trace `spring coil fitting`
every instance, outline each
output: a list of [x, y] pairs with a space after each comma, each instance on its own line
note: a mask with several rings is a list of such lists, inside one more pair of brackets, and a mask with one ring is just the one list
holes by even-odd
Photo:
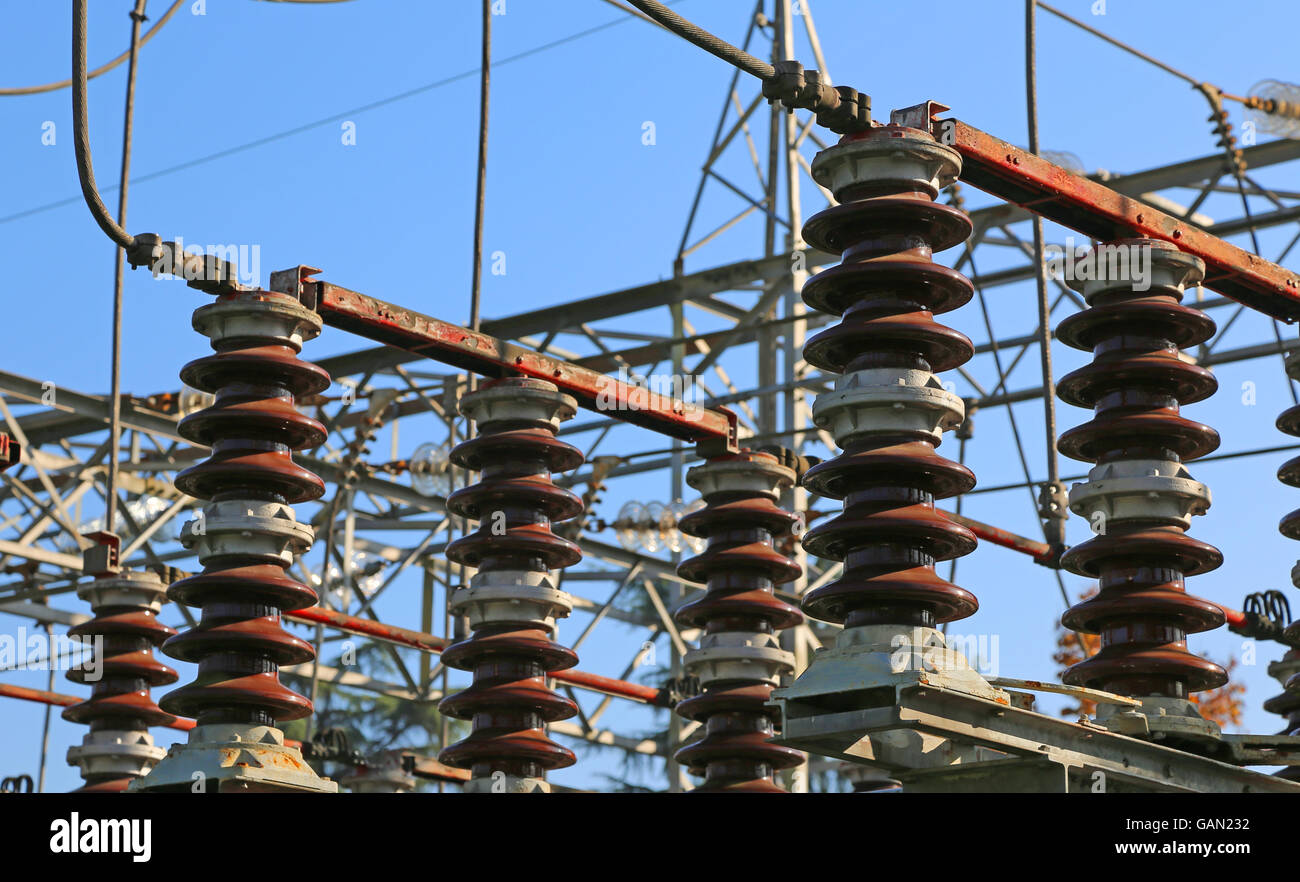
[[937, 576], [934, 563], [970, 554], [977, 542], [972, 532], [935, 511], [935, 501], [968, 491], [976, 484], [972, 471], [935, 453], [943, 432], [958, 427], [965, 416], [962, 399], [944, 388], [936, 373], [959, 367], [974, 355], [970, 339], [933, 319], [970, 301], [974, 286], [965, 276], [932, 260], [933, 254], [964, 242], [973, 227], [961, 210], [933, 201], [960, 174], [960, 155], [921, 131], [891, 124], [846, 137], [814, 159], [813, 176], [842, 203], [810, 217], [803, 230], [804, 239], [821, 250], [842, 254], [842, 262], [813, 276], [801, 292], [808, 306], [842, 319], [807, 341], [804, 359], [821, 370], [841, 374], [834, 391], [817, 396], [813, 422], [832, 433], [842, 453], [809, 469], [802, 482], [813, 493], [844, 501], [843, 513], [807, 532], [803, 543], [809, 554], [845, 562], [841, 579], [806, 594], [801, 607], [811, 617], [852, 626], [909, 625], [928, 628], [972, 615], [979, 607], [973, 594]]
[[743, 450], [736, 454], [718, 457], [688, 471], [687, 482], [701, 492], [706, 506], [682, 518], [679, 525], [684, 533], [708, 540], [704, 552], [681, 563], [677, 573], [686, 580], [707, 585], [704, 595], [678, 609], [674, 619], [683, 627], [704, 629], [699, 646], [685, 654], [685, 669], [700, 681], [703, 692], [676, 705], [679, 716], [704, 723], [704, 735], [678, 750], [675, 758], [703, 780], [698, 792], [786, 792], [775, 780], [775, 772], [801, 764], [801, 752], [771, 743], [779, 711], [767, 703], [781, 675], [794, 673], [794, 656], [780, 647], [778, 632], [802, 623], [800, 611], [775, 596], [775, 586], [800, 578], [801, 568], [774, 548], [774, 539], [790, 532], [798, 518], [776, 506], [782, 489], [794, 486], [795, 474], [770, 454]]
[[[1056, 334], [1064, 345], [1094, 353], [1093, 362], [1061, 378], [1056, 393], [1067, 404], [1096, 409], [1093, 419], [1060, 435], [1057, 449], [1067, 457], [1096, 464], [1086, 481], [1071, 488], [1070, 505], [1072, 512], [1089, 519], [1097, 536], [1068, 550], [1061, 564], [1073, 573], [1099, 580], [1099, 594], [1067, 610], [1061, 622], [1072, 630], [1101, 635], [1101, 651], [1067, 670], [1064, 682], [1134, 696], [1160, 696], [1177, 699], [1224, 684], [1228, 678], [1223, 668], [1186, 650], [1186, 635], [1219, 627], [1225, 618], [1219, 606], [1185, 593], [1184, 578], [1213, 570], [1223, 562], [1218, 549], [1186, 535], [1191, 516], [1205, 513], [1211, 503], [1208, 488], [1192, 479], [1183, 464], [1212, 452], [1220, 441], [1214, 429], [1179, 416], [1179, 406], [1208, 398], [1218, 386], [1211, 372], [1181, 357], [1180, 350], [1211, 338], [1216, 324], [1204, 313], [1181, 303], [1184, 287], [1203, 279], [1203, 262], [1159, 240], [1129, 239], [1104, 244], [1093, 250], [1091, 278], [1068, 282], [1083, 294], [1090, 308], [1064, 319]], [[1132, 279], [1146, 252], [1149, 287], [1139, 287]]]
[[331, 379], [322, 368], [296, 358], [304, 341], [318, 335], [321, 319], [290, 296], [261, 290], [237, 293], [195, 310], [193, 328], [210, 338], [215, 354], [187, 363], [179, 376], [190, 386], [216, 395], [213, 405], [184, 418], [178, 432], [188, 440], [212, 447], [212, 457], [179, 473], [174, 482], [178, 490], [209, 502], [182, 530], [182, 543], [197, 552], [204, 571], [171, 584], [168, 595], [173, 601], [203, 610], [199, 624], [165, 642], [164, 651], [173, 658], [199, 664], [197, 680], [166, 695], [160, 705], [173, 714], [194, 717], [200, 725], [272, 726], [311, 715], [311, 701], [280, 684], [278, 666], [303, 663], [315, 657], [311, 645], [282, 629], [281, 613], [315, 605], [316, 592], [285, 574], [295, 556], [309, 550], [314, 537], [310, 526], [298, 524], [291, 505], [321, 498], [325, 486], [319, 477], [293, 462], [292, 452], [321, 445], [327, 434], [322, 424], [296, 410], [296, 399], [328, 389]]
[[85, 784], [75, 792], [122, 792], [133, 779], [144, 776], [164, 755], [147, 731], [149, 727], [170, 725], [176, 718], [162, 711], [150, 698], [150, 688], [176, 683], [177, 672], [154, 658], [153, 650], [177, 632], [156, 619], [165, 600], [166, 588], [153, 571], [104, 573], [78, 587], [78, 596], [91, 604], [93, 618], [69, 629], [69, 636], [91, 645], [96, 653], [92, 664], [82, 664], [68, 672], [70, 682], [93, 685], [89, 700], [65, 709], [61, 717], [71, 722], [89, 724], [90, 731], [80, 744], [68, 748], [68, 764], [79, 766]]
[[561, 422], [575, 415], [576, 402], [547, 381], [507, 377], [462, 397], [460, 412], [477, 424], [479, 435], [456, 446], [449, 455], [455, 466], [481, 473], [479, 482], [452, 493], [446, 502], [449, 512], [478, 522], [478, 529], [452, 542], [446, 551], [450, 560], [477, 570], [467, 587], [455, 591], [451, 608], [469, 617], [472, 636], [447, 648], [441, 657], [446, 665], [473, 673], [472, 685], [440, 702], [439, 712], [473, 722], [470, 736], [440, 752], [441, 762], [471, 771], [472, 780], [501, 791], [546, 791], [545, 772], [574, 764], [575, 754], [548, 738], [544, 725], [576, 715], [577, 705], [547, 687], [546, 673], [576, 666], [577, 654], [555, 642], [556, 620], [571, 613], [572, 597], [557, 588], [551, 572], [580, 562], [579, 546], [553, 533], [551, 525], [577, 517], [583, 510], [580, 497], [554, 484], [551, 474], [572, 470], [583, 462], [582, 452], [555, 437]]

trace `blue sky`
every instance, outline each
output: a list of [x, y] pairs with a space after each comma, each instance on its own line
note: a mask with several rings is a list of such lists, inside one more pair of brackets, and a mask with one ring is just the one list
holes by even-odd
[[[271, 270], [300, 263], [321, 266], [324, 278], [452, 321], [467, 320], [477, 112], [478, 2], [366, 0], [317, 6], [209, 0], [201, 17], [185, 6], [141, 55], [133, 166], [137, 178], [300, 128], [299, 132], [133, 185], [128, 228], [198, 242], [259, 245], [263, 283]], [[730, 72], [720, 61], [597, 0], [506, 0], [506, 14], [494, 20], [494, 57], [500, 61], [609, 22], [622, 22], [494, 68], [485, 253], [505, 252], [508, 272], [484, 275], [483, 314], [491, 318], [667, 278]], [[9, 296], [0, 341], [4, 369], [68, 388], [107, 392], [113, 251], [80, 202], [32, 211], [78, 195], [70, 126], [70, 93], [0, 99], [0, 231]], [[1020, 0], [910, 4], [854, 0], [813, 0], [813, 8], [832, 75], [872, 95], [876, 115], [932, 97], [954, 107], [953, 115], [1011, 142], [1025, 144], [1022, 9]], [[1135, 171], [1213, 152], [1204, 100], [1184, 83], [1042, 12], [1039, 28], [1040, 144], [1076, 154], [1088, 170]], [[1242, 0], [1229, 16], [1218, 2], [1106, 2], [1103, 16], [1088, 1], [1059, 0], [1059, 7], [1183, 70], [1240, 94], [1262, 79], [1299, 80], [1288, 44], [1262, 31], [1293, 13], [1289, 3]], [[1236, 607], [1247, 592], [1289, 587], [1288, 573], [1300, 549], [1276, 533], [1276, 520], [1300, 502], [1272, 476], [1284, 454], [1192, 466], [1214, 492], [1214, 506], [1192, 532], [1224, 549], [1227, 564], [1188, 583], [1191, 591]], [[1055, 676], [1049, 654], [1061, 600], [1051, 573], [1006, 550], [986, 546], [960, 563], [957, 580], [981, 597], [982, 611], [953, 629], [999, 636], [1001, 674], [1043, 679]], [[206, 350], [188, 320], [203, 299], [192, 290], [136, 272], [127, 281], [122, 387], [136, 395], [176, 389], [178, 367]], [[1225, 452], [1287, 443], [1272, 421], [1290, 402], [1278, 357], [1219, 367], [1220, 394], [1187, 412], [1219, 429]], [[7, 4], [0, 84], [11, 86], [65, 78], [69, 71], [69, 3]], [[114, 206], [125, 67], [92, 82], [90, 127], [99, 184]], [[980, 414], [968, 461], [986, 487], [1019, 480], [1005, 408]], [[35, 771], [41, 708], [10, 701], [0, 704], [2, 772]], [[127, 0], [95, 0], [89, 25], [91, 67], [123, 50], [128, 36]], [[1038, 530], [1024, 490], [972, 496], [966, 513], [1028, 535]], [[749, 0], [683, 0], [678, 11], [733, 42], [744, 36]], [[1000, 336], [1028, 333], [1033, 327], [1032, 283], [990, 290], [991, 319]], [[1247, 729], [1276, 732], [1280, 722], [1258, 706], [1278, 689], [1263, 668], [1281, 649], [1262, 644], [1256, 665], [1239, 668], [1247, 692]], [[688, 271], [757, 256], [762, 227], [751, 218], [692, 258]], [[638, 633], [602, 624], [581, 667], [615, 676], [641, 639]], [[667, 478], [645, 477], [616, 483], [604, 495], [607, 520], [626, 499], [668, 499]], [[1042, 407], [1031, 401], [1014, 409], [1035, 479], [1043, 477]], [[84, 730], [56, 719], [51, 744], [50, 788], [76, 786], [61, 754]], [[418, 579], [402, 576], [381, 612], [390, 621], [414, 626]], [[1234, 323], [1224, 348], [1272, 339], [1268, 321], [1252, 313]], [[329, 330], [305, 352], [315, 358], [366, 347], [367, 342]], [[705, 230], [742, 206], [715, 186], [701, 208]], [[604, 758], [555, 775], [562, 784], [595, 785], [614, 760]], [[1192, 640], [1220, 660], [1242, 650], [1242, 639], [1223, 631]], [[978, 342], [988, 339], [974, 304], [945, 319]], [[665, 446], [638, 429], [611, 435], [611, 451]], [[645, 712], [621, 707], [605, 719], [622, 730], [657, 726]], [[1008, 382], [1013, 390], [1036, 384], [1037, 355], [1030, 351]], [[1201, 210], [1213, 217], [1238, 217], [1234, 196], [1215, 196]], [[1275, 258], [1294, 231], [1262, 232], [1263, 254]], [[1010, 264], [997, 248], [976, 252], [983, 273]], [[754, 380], [752, 355], [728, 363], [738, 384]], [[658, 315], [604, 326], [666, 331]], [[415, 421], [397, 442], [403, 456], [425, 439]], [[742, 150], [728, 157], [725, 175], [753, 174]], [[1300, 190], [1277, 168], [1260, 171], [1262, 183]], [[1083, 355], [1058, 348], [1058, 375], [1082, 362]], [[7, 675], [4, 681], [42, 686], [44, 674]], [[1062, 430], [1087, 416], [1060, 404]], [[1086, 524], [1072, 519], [1071, 541], [1086, 538]], [[1256, 386], [1255, 404], [1242, 403], [1243, 382]], [[356, 145], [343, 144], [344, 123], [355, 124]], [[646, 121], [655, 123], [655, 144], [641, 141]], [[55, 144], [41, 143], [47, 121], [55, 124]], [[576, 615], [564, 632], [573, 637], [587, 621]], [[814, 65], [799, 28], [799, 59]], [[969, 209], [989, 200], [967, 187]], [[581, 583], [599, 600], [610, 587]], [[972, 371], [988, 379], [991, 367], [977, 360]], [[806, 213], [818, 206], [805, 181]], [[1066, 576], [1072, 595], [1088, 583]], [[1085, 470], [1063, 459], [1066, 476]]]

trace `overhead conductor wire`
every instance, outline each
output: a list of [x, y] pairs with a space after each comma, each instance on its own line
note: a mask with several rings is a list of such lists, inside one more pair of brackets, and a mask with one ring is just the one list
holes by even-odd
[[[121, 345], [125, 252], [122, 246], [115, 249], [114, 299], [111, 337], [110, 449], [108, 466], [105, 523], [105, 530], [112, 533], [116, 515], [121, 433]], [[130, 14], [132, 20], [125, 104], [117, 222], [124, 229], [126, 225], [132, 140], [135, 89], [141, 25], [145, 18], [146, 0], [137, 0]], [[83, 94], [86, 87], [83, 79], [79, 84]], [[84, 50], [84, 27], [82, 46]]]

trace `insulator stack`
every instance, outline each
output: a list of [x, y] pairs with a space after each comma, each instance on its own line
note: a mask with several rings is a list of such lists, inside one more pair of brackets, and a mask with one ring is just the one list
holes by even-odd
[[1187, 650], [1187, 635], [1217, 627], [1225, 621], [1220, 607], [1185, 593], [1184, 578], [1213, 570], [1223, 562], [1215, 547], [1186, 535], [1192, 515], [1204, 514], [1211, 502], [1208, 488], [1192, 479], [1184, 464], [1213, 451], [1220, 441], [1214, 429], [1179, 415], [1179, 406], [1207, 399], [1218, 387], [1212, 373], [1182, 356], [1180, 350], [1211, 338], [1216, 326], [1205, 313], [1181, 303], [1185, 286], [1203, 279], [1202, 261], [1158, 240], [1128, 239], [1099, 245], [1090, 256], [1095, 278], [1069, 282], [1085, 296], [1089, 308], [1062, 321], [1056, 335], [1067, 346], [1095, 353], [1092, 362], [1060, 379], [1057, 395], [1068, 404], [1096, 409], [1093, 419], [1061, 435], [1057, 445], [1062, 455], [1094, 464], [1086, 481], [1071, 488], [1070, 510], [1090, 521], [1097, 536], [1070, 549], [1061, 560], [1067, 570], [1099, 581], [1098, 595], [1067, 610], [1061, 622], [1075, 631], [1102, 635], [1100, 652], [1066, 671], [1064, 682], [1143, 698], [1152, 733], [1164, 726], [1173, 735], [1218, 734], [1213, 725], [1200, 719], [1185, 698], [1193, 692], [1219, 687], [1228, 680], [1223, 668]]
[[157, 620], [167, 591], [156, 572], [104, 572], [77, 587], [78, 596], [90, 604], [94, 618], [69, 629], [69, 636], [89, 644], [95, 657], [68, 672], [69, 681], [93, 686], [89, 700], [63, 710], [63, 719], [91, 727], [81, 744], [68, 748], [68, 764], [78, 766], [85, 783], [77, 792], [121, 792], [135, 779], [146, 775], [166, 752], [155, 744], [147, 728], [171, 724], [175, 717], [159, 709], [150, 696], [151, 688], [177, 682], [177, 672], [154, 658], [153, 650], [177, 632]]
[[[1283, 692], [1265, 701], [1262, 707], [1269, 712], [1285, 717], [1285, 727], [1280, 734], [1300, 737], [1300, 648], [1292, 644], [1281, 659], [1270, 663], [1268, 667], [1268, 674], [1274, 677], [1283, 685]], [[1300, 766], [1287, 766], [1275, 774], [1285, 779], [1300, 782]], [[1300, 627], [1293, 626], [1291, 637], [1300, 638]]]
[[478, 522], [478, 529], [448, 545], [448, 558], [476, 571], [468, 586], [454, 592], [452, 610], [468, 616], [472, 635], [443, 652], [443, 663], [473, 673], [472, 685], [439, 703], [440, 712], [473, 722], [470, 736], [440, 752], [442, 763], [472, 771], [467, 789], [497, 792], [547, 792], [546, 772], [574, 764], [574, 754], [546, 736], [545, 724], [575, 716], [577, 705], [547, 687], [546, 673], [575, 666], [577, 654], [556, 642], [557, 620], [572, 612], [572, 598], [558, 587], [552, 572], [578, 563], [582, 555], [576, 544], [553, 533], [552, 525], [579, 516], [583, 506], [578, 496], [554, 484], [551, 474], [574, 469], [584, 461], [581, 451], [555, 437], [561, 422], [574, 416], [577, 402], [548, 381], [507, 377], [463, 397], [459, 411], [477, 424], [479, 434], [450, 451], [453, 464], [481, 473], [479, 481], [448, 496], [448, 511]]
[[809, 553], [844, 562], [844, 577], [805, 596], [802, 609], [815, 618], [852, 626], [905, 624], [927, 628], [969, 616], [978, 608], [973, 594], [937, 576], [933, 564], [970, 553], [977, 546], [974, 534], [935, 511], [935, 501], [971, 490], [976, 479], [970, 470], [935, 453], [943, 431], [958, 427], [965, 413], [962, 399], [944, 388], [936, 374], [962, 365], [974, 354], [970, 339], [933, 319], [966, 303], [974, 291], [969, 279], [932, 259], [932, 254], [962, 243], [972, 230], [968, 217], [956, 208], [935, 202], [939, 189], [954, 180], [961, 164], [957, 154], [921, 131], [890, 125], [848, 138], [818, 155], [813, 170], [842, 204], [813, 215], [804, 226], [803, 237], [816, 248], [843, 255], [843, 262], [812, 277], [803, 288], [803, 299], [811, 307], [843, 319], [810, 339], [803, 350], [807, 362], [840, 375], [833, 392], [817, 396], [813, 421], [833, 434], [843, 453], [812, 468], [804, 476], [804, 485], [819, 495], [844, 500], [843, 513], [809, 531], [803, 542]]
[[839, 374], [833, 390], [816, 396], [813, 422], [832, 435], [842, 452], [805, 472], [802, 485], [818, 495], [843, 501], [843, 511], [804, 534], [803, 544], [809, 555], [844, 562], [841, 578], [804, 594], [801, 609], [811, 617], [845, 625], [832, 648], [820, 650], [795, 682], [772, 693], [782, 710], [782, 737], [798, 746], [808, 718], [839, 711], [893, 706], [902, 690], [929, 684], [1005, 704], [1009, 696], [986, 681], [960, 652], [950, 648], [937, 625], [969, 617], [979, 608], [974, 594], [938, 576], [935, 563], [966, 555], [976, 548], [976, 535], [935, 508], [936, 501], [966, 492], [976, 484], [972, 471], [936, 453], [944, 432], [958, 428], [965, 416], [964, 400], [944, 386], [937, 374], [959, 367], [973, 356], [971, 340], [934, 319], [969, 302], [974, 286], [964, 275], [933, 260], [933, 254], [964, 242], [972, 230], [970, 219], [957, 208], [935, 202], [941, 189], [954, 182], [961, 170], [961, 155], [919, 129], [891, 124], [848, 136], [815, 157], [812, 176], [840, 202], [808, 219], [802, 237], [815, 248], [842, 255], [842, 262], [815, 275], [802, 288], [808, 306], [841, 319], [806, 342], [804, 360], [824, 371]]
[[180, 378], [191, 387], [216, 395], [213, 405], [183, 418], [178, 430], [185, 439], [212, 447], [212, 457], [181, 472], [174, 481], [178, 490], [208, 502], [182, 530], [182, 542], [197, 553], [204, 571], [172, 584], [167, 594], [173, 601], [203, 610], [199, 625], [168, 640], [163, 647], [168, 656], [199, 665], [197, 680], [164, 696], [162, 709], [198, 720], [185, 748], [178, 746], [143, 784], [149, 789], [180, 785], [191, 790], [193, 774], [200, 772], [213, 790], [336, 790], [336, 785], [315, 775], [296, 748], [286, 747], [278, 724], [311, 715], [311, 703], [279, 682], [279, 666], [307, 662], [315, 656], [311, 645], [282, 628], [281, 613], [315, 605], [316, 592], [285, 574], [297, 554], [306, 553], [315, 538], [310, 526], [297, 523], [292, 506], [324, 495], [322, 479], [293, 461], [292, 452], [318, 446], [326, 439], [325, 427], [296, 409], [296, 399], [328, 389], [331, 379], [323, 369], [297, 358], [303, 342], [320, 334], [321, 320], [291, 296], [259, 290], [224, 297], [194, 312], [193, 328], [211, 339], [214, 354], [186, 364]]
[[[1284, 632], [1283, 639], [1289, 642], [1289, 648], [1282, 659], [1269, 663], [1268, 674], [1277, 678], [1284, 688], [1282, 693], [1267, 700], [1263, 706], [1265, 710], [1283, 716], [1286, 720], [1285, 734], [1300, 736], [1300, 645], [1300, 622], [1292, 622]], [[1276, 421], [1276, 426], [1281, 432], [1300, 438], [1300, 404], [1283, 411]], [[1278, 480], [1291, 487], [1300, 487], [1300, 457], [1294, 457], [1280, 466], [1277, 473]], [[1288, 538], [1300, 541], [1300, 508], [1283, 517], [1279, 525], [1279, 531]], [[1286, 355], [1285, 369], [1290, 381], [1300, 381], [1300, 350], [1293, 350]], [[1277, 776], [1300, 782], [1300, 766], [1290, 766], [1278, 771]], [[1293, 585], [1300, 589], [1300, 561], [1291, 569], [1291, 580]]]
[[1244, 105], [1252, 111], [1250, 116], [1261, 131], [1292, 138], [1300, 137], [1300, 87], [1293, 83], [1273, 80], [1265, 80], [1252, 87]]
[[[1295, 405], [1284, 411], [1276, 420], [1276, 426], [1279, 431], [1295, 437], [1300, 437], [1300, 405]], [[1277, 473], [1278, 480], [1291, 487], [1300, 487], [1300, 455], [1289, 460], [1279, 467]], [[1282, 518], [1279, 524], [1279, 530], [1283, 536], [1300, 542], [1300, 509], [1296, 509]], [[1285, 369], [1290, 381], [1300, 381], [1300, 350], [1295, 350], [1287, 354], [1285, 361]], [[1291, 583], [1300, 589], [1300, 561], [1291, 570]]]
[[703, 723], [704, 735], [678, 751], [675, 758], [703, 780], [697, 791], [785, 792], [775, 779], [775, 771], [800, 765], [803, 756], [797, 751], [771, 743], [779, 712], [766, 704], [780, 677], [794, 672], [794, 656], [780, 647], [778, 632], [803, 621], [799, 610], [775, 596], [775, 587], [800, 577], [800, 567], [773, 547], [775, 538], [789, 533], [797, 518], [777, 506], [781, 491], [794, 485], [795, 473], [770, 454], [743, 450], [737, 454], [717, 457], [688, 471], [687, 482], [702, 493], [705, 507], [683, 517], [679, 526], [684, 533], [708, 540], [706, 550], [679, 565], [678, 574], [686, 580], [707, 585], [704, 595], [678, 609], [675, 618], [680, 625], [704, 630], [698, 647], [688, 651], [683, 661], [687, 672], [698, 678], [703, 692], [676, 705], [680, 716]]

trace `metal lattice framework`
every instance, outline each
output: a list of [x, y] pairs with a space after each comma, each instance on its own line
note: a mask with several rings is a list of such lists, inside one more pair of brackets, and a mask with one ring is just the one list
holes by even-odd
[[[799, 294], [808, 275], [839, 258], [810, 248], [801, 238], [806, 202], [835, 202], [811, 177], [811, 154], [826, 147], [811, 115], [771, 107], [736, 72], [728, 84], [669, 279], [481, 322], [484, 334], [593, 371], [696, 378], [703, 405], [734, 410], [742, 446], [781, 445], [799, 455], [829, 456], [836, 444], [812, 423], [810, 394], [828, 390], [832, 380], [802, 359], [805, 338], [831, 318], [807, 312]], [[466, 392], [470, 374], [389, 345], [369, 346], [316, 362], [336, 381], [333, 389], [299, 402], [328, 431], [324, 442], [295, 459], [327, 482], [323, 500], [299, 505], [299, 518], [335, 538], [296, 562], [289, 575], [321, 590], [321, 607], [286, 617], [324, 632], [373, 636], [387, 649], [398, 683], [320, 661], [282, 668], [309, 680], [421, 702], [435, 702], [466, 683], [436, 661], [436, 653], [460, 637], [455, 616], [437, 603], [466, 576], [445, 551], [466, 529], [447, 508], [445, 495], [465, 478], [449, 469], [438, 492], [420, 492], [416, 462], [398, 457], [400, 442], [413, 435], [448, 450], [466, 437], [456, 404]], [[0, 611], [60, 627], [81, 625], [91, 617], [74, 592], [83, 575], [82, 553], [105, 501], [110, 400], [101, 393], [60, 388], [0, 370], [0, 427], [24, 449], [22, 464], [0, 475], [0, 563], [9, 577], [0, 587]], [[701, 586], [676, 575], [682, 551], [660, 554], [627, 549], [613, 539], [611, 505], [590, 506], [568, 537], [581, 548], [583, 563], [566, 571], [562, 583], [574, 601], [568, 646], [578, 651], [610, 621], [641, 630], [625, 667], [597, 676], [582, 665], [555, 683], [580, 708], [575, 718], [552, 722], [548, 730], [561, 738], [662, 759], [670, 790], [692, 786], [673, 755], [700, 725], [667, 712], [662, 733], [649, 738], [601, 721], [615, 699], [668, 709], [687, 687], [683, 656], [700, 633], [672, 612], [703, 595]], [[971, 276], [984, 337], [975, 339], [975, 360], [958, 369], [969, 413], [1005, 412], [1019, 449], [1005, 474], [982, 473], [975, 494], [1023, 489], [1038, 516], [1042, 472], [1025, 452], [1013, 405], [1044, 399], [1053, 378], [1018, 386], [1011, 381], [1038, 343], [1040, 327], [995, 330], [987, 298], [1038, 274], [1027, 209], [1000, 202], [970, 211], [973, 231], [953, 266]], [[118, 508], [124, 566], [197, 569], [194, 556], [175, 541], [180, 522], [197, 504], [173, 484], [178, 472], [205, 458], [207, 449], [181, 436], [179, 421], [203, 405], [196, 393], [163, 384], [157, 394], [123, 399]], [[1300, 239], [1300, 193], [1269, 189], [1247, 173], [1239, 188], [1221, 151], [1124, 175], [1099, 172], [1087, 177], [1221, 238], [1273, 227], [1296, 230], [1279, 263]], [[684, 475], [700, 461], [686, 442], [622, 426], [619, 416], [582, 412], [557, 433], [583, 450], [587, 464], [555, 481], [589, 497], [633, 498], [652, 482], [671, 500], [689, 499]], [[743, 46], [774, 61], [792, 57], [797, 29], [829, 79], [808, 2], [758, 0]], [[1213, 316], [1221, 331], [1193, 351], [1202, 367], [1266, 358], [1278, 359], [1290, 348], [1274, 327], [1263, 340], [1229, 348], [1222, 343], [1229, 329], [1252, 314], [1242, 303], [1196, 290], [1195, 307]], [[841, 565], [809, 556], [794, 542], [790, 549], [804, 576], [781, 587], [779, 596], [792, 601], [839, 578]], [[802, 622], [779, 632], [780, 644], [800, 671], [827, 634], [822, 623]], [[1242, 158], [1251, 171], [1300, 161], [1300, 141], [1283, 139], [1245, 148]], [[399, 590], [423, 578], [419, 630], [403, 630], [388, 616]], [[1237, 193], [1268, 210], [1211, 220], [1199, 213], [1211, 196]], [[708, 258], [720, 240], [760, 232], [753, 259], [715, 265]], [[1053, 323], [1086, 306], [1063, 282], [1049, 279]], [[657, 645], [668, 680], [652, 686], [626, 682]], [[786, 487], [780, 506], [812, 520], [807, 491]], [[1004, 536], [1003, 543], [1051, 560], [1045, 539]], [[188, 610], [172, 604], [162, 617], [195, 626]], [[792, 790], [808, 790], [810, 777], [802, 766], [791, 777]], [[377, 450], [373, 441], [383, 427], [391, 432], [392, 452]], [[425, 650], [417, 667], [395, 651], [398, 646]], [[1273, 446], [1216, 454], [1234, 457], [1286, 449]], [[1048, 568], [1041, 578], [1065, 591], [1058, 569]], [[968, 193], [959, 184], [945, 198], [959, 204]], [[463, 778], [440, 766], [434, 777]]]

